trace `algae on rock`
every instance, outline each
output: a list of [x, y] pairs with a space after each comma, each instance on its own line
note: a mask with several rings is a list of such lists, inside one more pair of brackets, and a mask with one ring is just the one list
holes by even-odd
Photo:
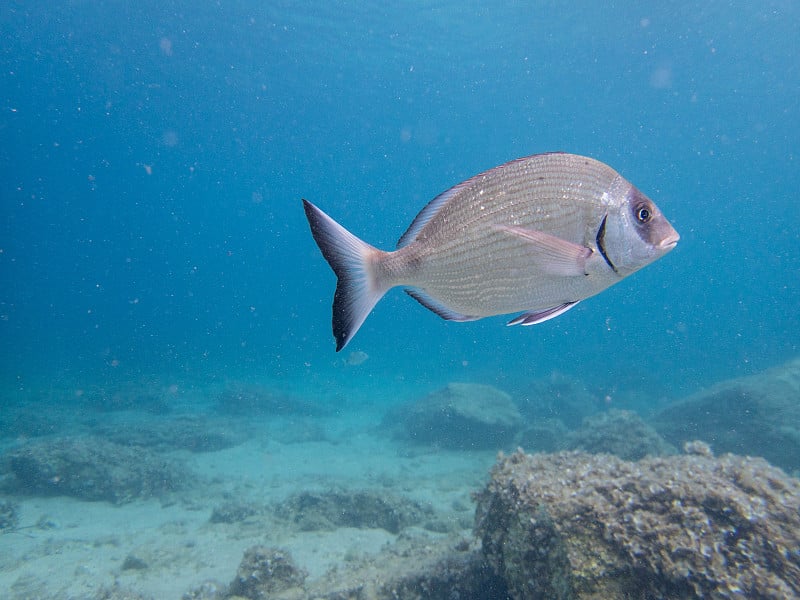
[[575, 452], [529, 455], [520, 452], [498, 459], [487, 487], [477, 495], [476, 533], [482, 540], [484, 553], [516, 599], [567, 600], [646, 598], [654, 600], [738, 597], [780, 599], [800, 596], [800, 482], [760, 459], [730, 455], [714, 458], [706, 446], [696, 444], [688, 448], [694, 454], [644, 459], [638, 462], [627, 462], [610, 455], [592, 455]]

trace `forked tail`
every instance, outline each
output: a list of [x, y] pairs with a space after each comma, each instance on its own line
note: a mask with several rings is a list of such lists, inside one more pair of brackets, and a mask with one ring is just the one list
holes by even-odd
[[323, 255], [337, 276], [337, 284], [334, 296], [332, 323], [337, 352], [346, 346], [358, 330], [373, 308], [390, 287], [379, 282], [373, 265], [383, 252], [356, 237], [311, 203], [303, 199], [304, 208], [313, 236]]

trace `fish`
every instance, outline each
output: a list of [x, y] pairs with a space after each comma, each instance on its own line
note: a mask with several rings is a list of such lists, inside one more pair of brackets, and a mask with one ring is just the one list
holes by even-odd
[[332, 327], [338, 353], [352, 339], [376, 304], [390, 289], [400, 286], [415, 300], [445, 320], [464, 322], [499, 315], [518, 313], [507, 325], [534, 325], [562, 315], [583, 300], [597, 294], [668, 253], [677, 245], [680, 236], [654, 202], [608, 165], [593, 158], [560, 152], [533, 155], [513, 160], [472, 177], [435, 197], [422, 209], [399, 240], [394, 251], [381, 251], [354, 235], [305, 198], [303, 205], [313, 238], [337, 277], [333, 303]]
[[360, 366], [369, 359], [369, 355], [364, 352], [359, 350], [355, 350], [348, 355], [344, 362], [348, 366]]

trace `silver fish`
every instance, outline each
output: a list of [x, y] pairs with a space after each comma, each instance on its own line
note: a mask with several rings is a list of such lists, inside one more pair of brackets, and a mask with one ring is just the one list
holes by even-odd
[[369, 355], [363, 351], [357, 350], [350, 353], [344, 361], [347, 366], [360, 366], [369, 359]]
[[380, 298], [391, 288], [403, 285], [409, 295], [446, 320], [467, 321], [495, 315], [525, 311], [508, 324], [533, 325], [561, 315], [582, 300], [596, 294], [666, 254], [676, 246], [680, 237], [655, 204], [609, 166], [587, 157], [563, 153], [547, 153], [514, 160], [472, 177], [436, 197], [420, 212], [400, 239], [396, 251], [381, 251], [356, 237], [307, 200], [302, 200], [313, 237], [338, 278], [333, 304], [333, 329], [337, 352], [347, 345]]

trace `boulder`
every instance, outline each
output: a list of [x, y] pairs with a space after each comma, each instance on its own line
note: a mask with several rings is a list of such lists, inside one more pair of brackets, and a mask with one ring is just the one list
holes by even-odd
[[86, 500], [103, 500], [119, 504], [136, 499], [162, 495], [184, 487], [185, 483], [194, 479], [181, 462], [166, 458], [144, 448], [134, 448], [112, 443], [96, 437], [54, 439], [28, 443], [8, 453], [5, 458], [14, 479], [6, 484], [17, 492], [48, 496], [57, 495], [71, 496]]
[[569, 431], [560, 419], [540, 418], [533, 421], [524, 428], [517, 438], [517, 444], [529, 452], [552, 452], [563, 450]]
[[649, 456], [657, 456], [674, 454], [678, 451], [663, 439], [651, 426], [646, 423], [636, 413], [625, 410], [613, 409], [585, 418], [582, 428], [566, 435], [565, 450], [580, 450], [594, 454], [605, 453], [613, 454], [625, 460], [636, 460]]
[[653, 600], [736, 597], [769, 599], [800, 598], [800, 482], [761, 459], [727, 455], [715, 459], [705, 444], [693, 444], [688, 455], [651, 458], [631, 463], [612, 456], [571, 452], [529, 455], [520, 452], [500, 458], [491, 473], [491, 481], [477, 496], [476, 533], [481, 539], [485, 556], [505, 582], [513, 599], [551, 600], [648, 598]]
[[666, 407], [652, 418], [651, 424], [667, 441], [679, 447], [686, 441], [697, 439], [707, 442], [717, 454], [724, 452], [760, 456], [790, 472], [800, 472], [800, 357], [783, 365], [753, 376], [725, 381]]
[[412, 441], [454, 449], [497, 449], [511, 443], [522, 425], [522, 418], [516, 406], [509, 395], [491, 386], [468, 383], [450, 383], [444, 388], [390, 414], [386, 421], [391, 425], [400, 424], [399, 434]]

